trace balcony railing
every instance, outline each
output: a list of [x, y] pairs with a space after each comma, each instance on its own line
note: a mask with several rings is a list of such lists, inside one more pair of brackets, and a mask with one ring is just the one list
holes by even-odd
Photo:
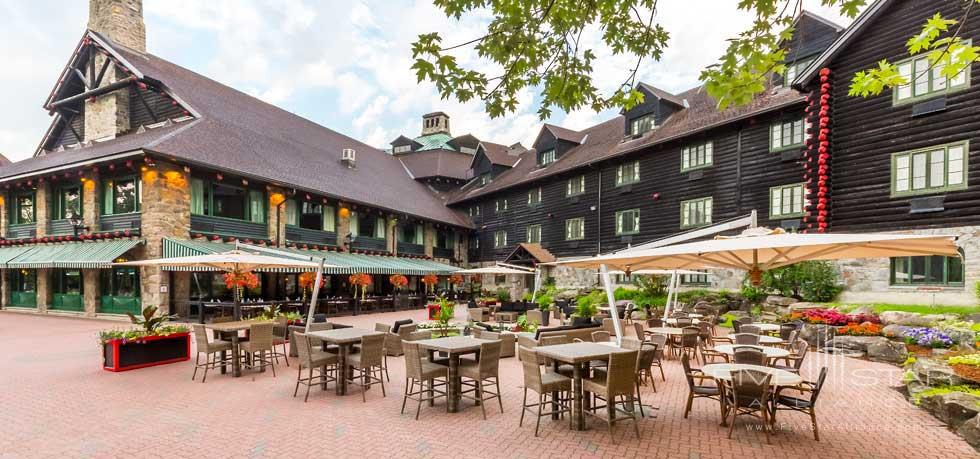
[[337, 241], [335, 232], [331, 232], [319, 230], [298, 227], [286, 226], [286, 239], [291, 242], [300, 243], [329, 245], [334, 246]]
[[268, 224], [251, 222], [234, 219], [218, 217], [198, 215], [191, 215], [191, 231], [226, 236], [232, 236], [240, 238], [263, 239], [269, 239]]
[[368, 250], [374, 250], [383, 251], [387, 250], [387, 246], [386, 239], [382, 238], [378, 238], [361, 236], [357, 236], [351, 245], [353, 249]]
[[397, 245], [397, 250], [399, 254], [420, 255], [425, 255], [425, 249], [423, 245], [406, 242], [399, 241]]

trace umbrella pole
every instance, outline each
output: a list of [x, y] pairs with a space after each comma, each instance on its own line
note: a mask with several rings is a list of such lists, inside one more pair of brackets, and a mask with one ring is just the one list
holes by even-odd
[[619, 318], [610, 276], [607, 269], [606, 265], [602, 264], [600, 267], [600, 274], [606, 294], [608, 302], [616, 336], [616, 345], [620, 347], [622, 340], [622, 329]]
[[672, 307], [672, 300], [675, 299], [676, 293], [676, 286], [677, 274], [676, 270], [672, 271], [668, 286], [668, 293], [665, 308], [664, 314], [662, 318], [664, 321], [669, 317]]
[[321, 258], [319, 267], [317, 268], [313, 291], [307, 313], [307, 318], [305, 326], [305, 331], [307, 334], [310, 330], [311, 324], [313, 320], [314, 313], [317, 302], [320, 286], [323, 277], [323, 273], [325, 258]]
[[536, 296], [540, 283], [541, 273], [540, 269], [536, 269], [534, 275], [534, 281], [531, 302], [534, 303]]

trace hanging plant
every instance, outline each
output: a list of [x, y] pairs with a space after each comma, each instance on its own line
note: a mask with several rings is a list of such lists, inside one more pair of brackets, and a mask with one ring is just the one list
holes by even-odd
[[400, 289], [404, 287], [408, 284], [408, 280], [406, 276], [399, 274], [394, 274], [389, 277], [389, 281], [396, 289]]
[[223, 278], [227, 288], [236, 290], [239, 298], [241, 298], [244, 288], [252, 289], [258, 287], [259, 281], [257, 275], [250, 271], [234, 271], [223, 274]]
[[[312, 272], [305, 272], [300, 274], [298, 279], [298, 283], [303, 295], [303, 301], [306, 301], [308, 295], [312, 289], [315, 283], [316, 279], [316, 274]], [[320, 283], [319, 285], [321, 288], [325, 286], [326, 277], [321, 277]]]
[[421, 280], [426, 286], [427, 292], [431, 292], [435, 290], [435, 286], [438, 282], [438, 276], [434, 274], [428, 274], [423, 276]]
[[450, 275], [449, 279], [449, 283], [454, 286], [454, 290], [460, 286], [464, 284], [465, 280], [462, 274], [453, 273], [455, 274]]
[[366, 287], [372, 285], [372, 278], [369, 274], [363, 273], [357, 273], [349, 276], [349, 282], [354, 288], [355, 297], [360, 289], [361, 300], [364, 300], [366, 296]]

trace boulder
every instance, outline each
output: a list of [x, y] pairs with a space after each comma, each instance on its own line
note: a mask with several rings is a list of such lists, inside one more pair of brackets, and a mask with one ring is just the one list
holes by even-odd
[[879, 316], [883, 324], [888, 325], [894, 324], [897, 325], [921, 327], [928, 326], [932, 321], [925, 316], [916, 313], [899, 311], [884, 311]]
[[980, 452], [980, 415], [978, 415], [973, 418], [961, 424], [956, 433], [961, 436], [968, 443]]
[[887, 338], [875, 336], [837, 336], [827, 342], [825, 346], [829, 347], [840, 348], [849, 350], [867, 352], [870, 345], [880, 342], [881, 340], [888, 341]]
[[909, 371], [914, 381], [930, 386], [958, 385], [969, 384], [969, 382], [955, 373], [952, 368], [947, 365], [943, 362], [930, 358], [919, 358], [909, 367]]
[[802, 339], [812, 346], [819, 348], [823, 348], [826, 344], [827, 339], [832, 338], [836, 330], [834, 327], [830, 327], [826, 325], [810, 324], [805, 324], [800, 333], [798, 338]]
[[788, 297], [779, 296], [771, 295], [766, 298], [765, 303], [772, 305], [781, 306], [788, 306], [798, 302], [798, 300], [794, 298]]
[[795, 302], [788, 305], [789, 311], [802, 311], [812, 309], [827, 309], [828, 305], [822, 303], [804, 302]]
[[907, 327], [900, 325], [895, 324], [891, 324], [885, 326], [882, 330], [883, 335], [889, 337], [895, 337], [900, 338], [904, 337], [904, 332]]
[[868, 344], [866, 350], [868, 358], [873, 361], [883, 362], [896, 364], [900, 364], [907, 360], [909, 354], [904, 343], [890, 340], [884, 337], [872, 337], [879, 339]]
[[922, 407], [944, 422], [952, 429], [956, 429], [966, 422], [980, 414], [980, 396], [973, 395], [962, 392], [950, 392], [946, 393], [933, 395], [922, 397], [920, 406]]
[[861, 306], [849, 312], [849, 314], [853, 314], [858, 315], [856, 314], [873, 315], [877, 313], [871, 307], [867, 306]]
[[976, 323], [980, 323], [980, 313], [971, 313], [964, 316], [963, 320], [970, 322]]

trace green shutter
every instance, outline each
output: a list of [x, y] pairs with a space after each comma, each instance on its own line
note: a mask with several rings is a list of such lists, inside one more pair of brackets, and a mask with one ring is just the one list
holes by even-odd
[[204, 214], [204, 201], [205, 197], [204, 192], [204, 184], [203, 180], [195, 178], [191, 178], [191, 214], [202, 215]]
[[286, 209], [285, 216], [287, 225], [298, 226], [298, 215], [297, 204], [295, 200], [291, 199], [286, 201]]
[[322, 210], [323, 214], [322, 220], [323, 224], [322, 230], [330, 232], [335, 232], [336, 215], [336, 211], [334, 207], [330, 206], [323, 206]]
[[359, 235], [359, 220], [357, 212], [351, 212], [349, 219], [349, 231], [351, 235], [355, 237]]
[[103, 182], [103, 204], [102, 213], [105, 215], [110, 215], [114, 213], [113, 182], [112, 180], [107, 180]]
[[415, 244], [422, 245], [424, 244], [424, 228], [422, 224], [416, 224], [415, 233]]
[[263, 192], [258, 190], [249, 190], [248, 194], [250, 215], [250, 221], [256, 223], [264, 223], [266, 219], [265, 210], [265, 196]]

